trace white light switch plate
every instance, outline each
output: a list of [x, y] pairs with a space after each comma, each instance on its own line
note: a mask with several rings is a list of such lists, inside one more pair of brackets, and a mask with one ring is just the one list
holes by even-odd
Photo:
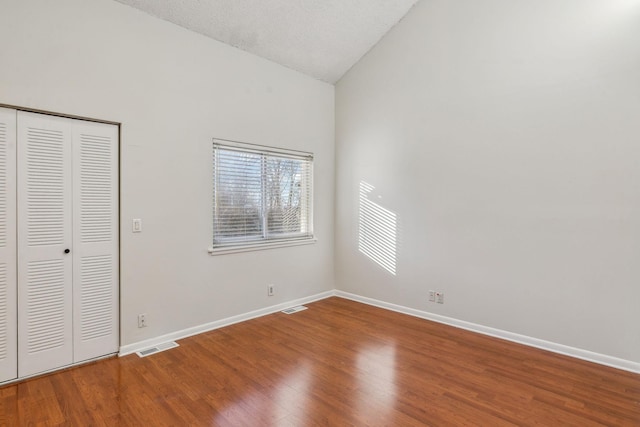
[[134, 233], [138, 233], [142, 231], [142, 220], [140, 219], [133, 219], [132, 230]]

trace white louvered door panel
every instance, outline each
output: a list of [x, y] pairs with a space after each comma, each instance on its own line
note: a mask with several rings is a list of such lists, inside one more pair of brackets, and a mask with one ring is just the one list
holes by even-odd
[[119, 344], [118, 323], [118, 229], [118, 128], [114, 125], [75, 121], [73, 131], [73, 160], [74, 224], [73, 229], [74, 265], [73, 269], [74, 287], [74, 363], [117, 352]]
[[[73, 363], [72, 305], [72, 246], [71, 123], [69, 119], [24, 112], [17, 112], [17, 128], [18, 226], [18, 375], [22, 377], [64, 366]], [[71, 253], [64, 253], [69, 248]]]
[[17, 323], [16, 300], [17, 296], [16, 253], [16, 116], [16, 110], [0, 108], [0, 383], [17, 377]]

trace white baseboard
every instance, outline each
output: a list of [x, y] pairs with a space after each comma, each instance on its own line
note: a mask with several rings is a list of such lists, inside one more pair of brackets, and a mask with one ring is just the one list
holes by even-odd
[[305, 304], [327, 298], [335, 295], [335, 291], [327, 291], [318, 294], [282, 303], [246, 313], [185, 329], [134, 343], [126, 345], [120, 347], [119, 356], [124, 356], [170, 341], [174, 341], [234, 324], [280, 311], [287, 308], [298, 305]]
[[482, 334], [557, 353], [635, 373], [640, 373], [640, 363], [614, 357], [589, 351], [531, 337], [481, 325], [415, 309], [378, 300], [342, 291], [336, 290], [335, 296], [398, 312]]
[[557, 353], [611, 367], [635, 373], [640, 373], [640, 363], [614, 357], [523, 335], [448, 317], [370, 298], [338, 290], [332, 290], [253, 311], [171, 333], [120, 347], [119, 356], [124, 356], [169, 341], [177, 340], [266, 315], [297, 305], [305, 304], [334, 296], [347, 299], [440, 323], [478, 333]]

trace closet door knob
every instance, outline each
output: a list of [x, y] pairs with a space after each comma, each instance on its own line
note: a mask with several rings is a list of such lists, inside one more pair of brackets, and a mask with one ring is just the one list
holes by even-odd
[[70, 249], [65, 249], [64, 252], [66, 254], [70, 253]]

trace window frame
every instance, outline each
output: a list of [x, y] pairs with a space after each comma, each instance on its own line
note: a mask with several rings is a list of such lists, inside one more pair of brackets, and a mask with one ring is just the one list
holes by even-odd
[[[313, 226], [313, 205], [314, 191], [313, 186], [314, 164], [314, 155], [310, 152], [280, 148], [268, 146], [214, 138], [212, 142], [212, 182], [213, 186], [212, 203], [212, 222], [211, 245], [208, 249], [209, 254], [215, 255], [301, 245], [316, 243]], [[266, 216], [267, 210], [266, 203], [262, 203], [260, 214], [262, 223], [262, 236], [255, 239], [248, 240], [241, 237], [216, 239], [216, 227], [218, 206], [216, 198], [216, 187], [218, 183], [219, 176], [216, 170], [216, 149], [254, 154], [261, 156], [262, 170], [260, 177], [261, 187], [261, 198], [265, 198], [267, 194], [266, 184], [267, 180], [266, 167], [267, 158], [283, 158], [297, 160], [306, 162], [308, 169], [306, 176], [309, 185], [304, 186], [309, 195], [305, 197], [307, 205], [307, 214], [306, 233], [295, 233], [270, 235]]]

